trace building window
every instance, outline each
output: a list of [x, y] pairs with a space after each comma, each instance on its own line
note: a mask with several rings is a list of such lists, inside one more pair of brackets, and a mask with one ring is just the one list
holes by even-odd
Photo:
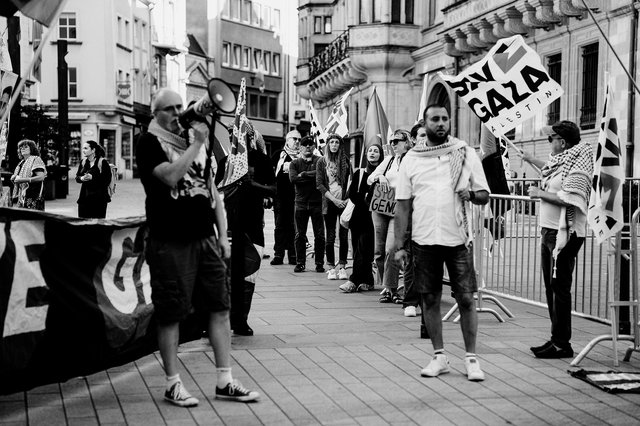
[[230, 0], [224, 0], [222, 14], [223, 17], [228, 18], [229, 16], [230, 4]]
[[[414, 12], [414, 1], [412, 0], [405, 0], [405, 23], [408, 24], [413, 24], [414, 22], [413, 18]], [[435, 1], [430, 2], [435, 4]]]
[[359, 23], [368, 23], [368, 2], [361, 0], [359, 0]]
[[258, 95], [254, 93], [250, 93], [249, 96], [249, 106], [248, 115], [251, 117], [258, 117]]
[[251, 51], [252, 50], [248, 47], [243, 47], [242, 58], [242, 68], [247, 70], [250, 69]]
[[392, 0], [391, 3], [391, 23], [401, 23], [401, 0]]
[[271, 119], [276, 120], [277, 118], [278, 104], [277, 98], [275, 97], [269, 97], [269, 113], [268, 118]]
[[263, 55], [265, 55], [263, 57], [264, 73], [267, 74], [271, 72], [271, 68], [270, 70], [271, 64], [271, 53], [265, 51]]
[[279, 30], [280, 28], [280, 10], [278, 9], [273, 9], [272, 18], [272, 28], [276, 30]]
[[252, 25], [256, 26], [260, 25], [261, 7], [259, 3], [254, 2], [252, 6], [252, 10], [253, 10], [251, 18], [252, 19], [251, 21]]
[[435, 23], [435, 19], [437, 11], [437, 3], [435, 0], [431, 0], [429, 3], [428, 10], [428, 21], [427, 19], [428, 26], [433, 26]]
[[224, 65], [229, 66], [230, 62], [230, 43], [226, 42], [223, 42], [222, 57], [222, 65]]
[[262, 54], [262, 50], [258, 49], [254, 49], [253, 52], [253, 69], [254, 71], [258, 71], [262, 70], [263, 60]]
[[68, 70], [68, 94], [69, 98], [78, 98], [78, 90], [77, 69], [75, 68], [69, 67]]
[[381, 22], [382, 10], [382, 2], [385, 1], [389, 1], [387, 0], [372, 0], [373, 5], [372, 3], [373, 17], [372, 22]]
[[77, 37], [77, 28], [76, 13], [61, 13], [59, 20], [59, 39], [75, 40]]
[[332, 17], [328, 16], [329, 17], [325, 17], [324, 22], [324, 33], [326, 34], [330, 34], [332, 31]]
[[275, 75], [280, 75], [280, 54], [274, 53], [273, 56], [272, 69], [272, 73]]
[[[561, 76], [562, 54], [555, 54], [548, 57], [547, 60], [548, 72], [550, 77], [559, 84], [561, 84]], [[547, 124], [552, 124], [560, 120], [560, 97], [551, 103], [548, 108], [547, 117]]]
[[240, 18], [240, 4], [241, 0], [231, 0], [230, 7], [230, 14], [231, 19], [239, 20]]
[[314, 34], [321, 34], [322, 32], [322, 17], [317, 16], [315, 17], [314, 18]]
[[133, 40], [134, 46], [140, 46], [140, 24], [138, 19], [134, 19], [133, 32]]
[[269, 28], [271, 24], [271, 9], [269, 6], [263, 5], [262, 8], [261, 23], [261, 27], [265, 28]]
[[242, 5], [242, 21], [248, 23], [252, 22], [251, 21], [252, 1], [250, 0], [243, 0]]
[[582, 83], [580, 125], [581, 129], [590, 129], [595, 127], [597, 111], [596, 112], [597, 102], [598, 63], [598, 42], [582, 47]]
[[240, 67], [241, 55], [241, 46], [239, 45], [234, 45], [233, 48], [233, 67], [239, 68]]

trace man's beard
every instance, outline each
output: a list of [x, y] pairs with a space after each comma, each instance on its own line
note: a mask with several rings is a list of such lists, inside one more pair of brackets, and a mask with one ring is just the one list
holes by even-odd
[[444, 136], [439, 136], [436, 131], [433, 131], [429, 129], [426, 129], [427, 135], [428, 140], [433, 143], [437, 145], [444, 143], [447, 139], [449, 135], [449, 131], [445, 131]]

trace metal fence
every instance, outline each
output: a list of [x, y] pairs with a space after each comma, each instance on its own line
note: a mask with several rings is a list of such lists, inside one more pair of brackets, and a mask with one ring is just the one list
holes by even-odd
[[[492, 195], [489, 205], [480, 208], [476, 214], [479, 237], [476, 242], [477, 251], [476, 255], [477, 263], [481, 264], [482, 292], [502, 297], [515, 299], [546, 307], [545, 289], [540, 266], [540, 235], [538, 223], [539, 201], [525, 196], [528, 186], [539, 184], [539, 179], [520, 178], [510, 180], [510, 187], [515, 195]], [[607, 267], [607, 253], [613, 248], [607, 244], [599, 245], [589, 228], [585, 242], [578, 256], [574, 273], [573, 300], [573, 310], [575, 314], [608, 323], [609, 318], [607, 285], [611, 268]], [[637, 240], [631, 243], [629, 224], [633, 213], [639, 206], [640, 190], [640, 179], [627, 179], [624, 186], [625, 227], [623, 231], [623, 238], [627, 244], [637, 244]], [[627, 257], [628, 265], [631, 260]]]

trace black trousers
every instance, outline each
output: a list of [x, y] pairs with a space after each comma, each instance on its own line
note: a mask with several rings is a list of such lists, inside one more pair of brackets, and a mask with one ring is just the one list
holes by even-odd
[[297, 259], [297, 264], [306, 265], [306, 235], [309, 218], [311, 218], [314, 237], [314, 256], [316, 265], [324, 265], [325, 234], [323, 218], [321, 205], [308, 205], [302, 206], [296, 205], [295, 210], [296, 235], [295, 240], [295, 244]]
[[293, 200], [281, 200], [276, 198], [274, 202], [274, 210], [275, 224], [274, 237], [275, 241], [274, 246], [274, 256], [284, 258], [286, 250], [289, 260], [296, 260], [295, 241], [295, 225], [294, 214], [295, 210]]
[[374, 285], [374, 280], [372, 270], [372, 265], [374, 257], [374, 233], [373, 226], [371, 223], [369, 228], [351, 228], [353, 255], [353, 271], [349, 279], [352, 282], [357, 285], [362, 284]]
[[99, 203], [92, 202], [90, 203], [78, 203], [78, 217], [83, 218], [106, 218], [107, 202]]

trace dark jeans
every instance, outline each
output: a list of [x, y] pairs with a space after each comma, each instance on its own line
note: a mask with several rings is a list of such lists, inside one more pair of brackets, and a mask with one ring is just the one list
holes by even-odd
[[[332, 268], [336, 266], [335, 259], [335, 249], [336, 227], [340, 215], [344, 209], [339, 209], [329, 200], [327, 208], [327, 212], [324, 216], [324, 220], [326, 229], [326, 258], [328, 265]], [[348, 229], [341, 226], [339, 226], [339, 257], [338, 264], [343, 266], [347, 264], [348, 248]]]
[[372, 269], [372, 264], [374, 256], [374, 233], [372, 225], [367, 229], [352, 228], [351, 231], [353, 251], [353, 271], [349, 279], [352, 282], [357, 285], [362, 284], [374, 285]]
[[414, 306], [416, 307], [420, 305], [421, 298], [420, 294], [416, 289], [414, 285], [414, 263], [412, 254], [411, 249], [409, 244], [407, 248], [409, 256], [408, 255], [408, 260], [404, 267], [404, 276], [403, 280], [404, 284], [404, 289], [403, 308], [409, 306]]
[[554, 261], [552, 255], [556, 242], [557, 230], [542, 227], [541, 234], [542, 238], [541, 249], [541, 262], [551, 325], [551, 342], [561, 348], [571, 348], [570, 341], [572, 332], [571, 321], [571, 315], [572, 299], [571, 295], [572, 279], [576, 257], [585, 239], [572, 234], [566, 245], [560, 252], [555, 262], [556, 270], [556, 278], [553, 277]]
[[296, 231], [295, 244], [297, 259], [297, 264], [306, 265], [306, 235], [309, 218], [311, 218], [314, 237], [314, 253], [316, 265], [324, 265], [324, 250], [325, 242], [323, 218], [321, 205], [295, 205], [295, 217]]
[[284, 258], [286, 250], [290, 260], [296, 260], [295, 243], [295, 228], [294, 213], [295, 209], [293, 200], [284, 200], [276, 199], [274, 203], [274, 210], [275, 224], [274, 237], [275, 241], [274, 246], [274, 256]]

